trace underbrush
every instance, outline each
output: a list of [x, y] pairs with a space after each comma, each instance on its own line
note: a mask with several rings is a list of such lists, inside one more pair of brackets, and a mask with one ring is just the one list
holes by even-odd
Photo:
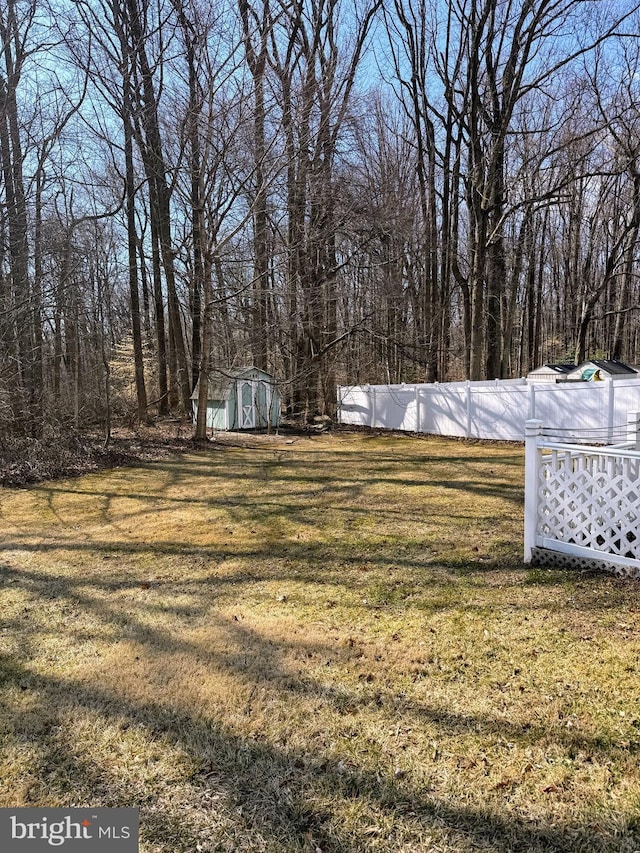
[[61, 426], [47, 428], [43, 436], [36, 438], [25, 436], [4, 436], [0, 438], [0, 486], [23, 486], [27, 484], [127, 465], [155, 458], [164, 458], [173, 453], [193, 449], [193, 444], [185, 437], [176, 436], [176, 427], [166, 428], [161, 424], [157, 427], [145, 427], [138, 430], [127, 428], [118, 428], [107, 443], [102, 435], [87, 431], [81, 432]]

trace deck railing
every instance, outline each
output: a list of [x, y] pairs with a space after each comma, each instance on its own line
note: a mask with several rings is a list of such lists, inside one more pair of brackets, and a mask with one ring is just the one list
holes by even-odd
[[543, 424], [539, 419], [526, 422], [525, 509], [524, 561], [538, 564], [585, 565], [596, 564], [618, 575], [640, 577], [640, 412], [629, 413], [627, 424], [627, 441], [617, 446], [602, 446], [562, 443], [545, 437]]

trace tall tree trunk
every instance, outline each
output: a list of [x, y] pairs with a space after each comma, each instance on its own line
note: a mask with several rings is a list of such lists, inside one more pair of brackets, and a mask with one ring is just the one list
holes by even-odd
[[125, 80], [123, 97], [124, 107], [124, 142], [125, 164], [125, 195], [128, 255], [128, 276], [131, 311], [133, 349], [138, 422], [144, 423], [148, 420], [142, 337], [142, 330], [138, 282], [137, 245], [137, 235], [135, 209], [135, 175], [133, 159], [133, 135], [130, 114], [130, 94], [128, 80]]
[[136, 0], [126, 0], [127, 24], [130, 29], [133, 56], [139, 68], [142, 87], [142, 120], [143, 135], [138, 134], [138, 141], [145, 153], [143, 161], [148, 171], [150, 203], [150, 215], [156, 222], [158, 239], [166, 283], [170, 334], [175, 350], [177, 377], [182, 409], [186, 414], [191, 412], [191, 387], [188, 369], [186, 347], [176, 283], [174, 259], [175, 253], [172, 245], [170, 203], [171, 194], [162, 145], [158, 112], [158, 102], [154, 85], [154, 76], [148, 60], [145, 44], [145, 33], [142, 27], [143, 15]]
[[[255, 367], [267, 371], [268, 362], [267, 305], [269, 267], [266, 162], [266, 148], [265, 125], [266, 117], [265, 94], [265, 74], [267, 58], [267, 47], [271, 24], [268, 3], [263, 3], [263, 13], [260, 19], [246, 0], [238, 0], [243, 29], [244, 48], [248, 66], [253, 80], [253, 181], [254, 189], [252, 201], [253, 222], [254, 266], [252, 285], [251, 328], [251, 348]], [[256, 35], [251, 30], [251, 19], [258, 24]], [[254, 46], [254, 36], [258, 42], [258, 47]]]
[[24, 424], [28, 417], [29, 400], [33, 391], [31, 324], [29, 320], [30, 295], [28, 229], [23, 168], [23, 156], [18, 117], [17, 90], [20, 77], [20, 57], [15, 56], [14, 49], [20, 51], [20, 41], [14, 0], [9, 0], [5, 16], [0, 12], [0, 48], [4, 56], [5, 76], [0, 73], [0, 156], [5, 189], [6, 216], [8, 225], [9, 254], [16, 349], [15, 373], [12, 385], [15, 422]]

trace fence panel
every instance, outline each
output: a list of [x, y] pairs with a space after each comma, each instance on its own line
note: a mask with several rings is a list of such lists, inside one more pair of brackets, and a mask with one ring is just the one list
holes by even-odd
[[376, 402], [372, 427], [406, 431], [416, 431], [416, 393], [415, 386], [387, 385], [389, 386], [377, 386], [375, 394]]
[[373, 396], [367, 386], [353, 386], [351, 387], [340, 387], [338, 390], [338, 400], [339, 422], [345, 425], [356, 426], [372, 426], [372, 408]]
[[529, 401], [529, 389], [527, 385], [509, 385], [490, 388], [472, 388], [471, 395], [470, 436], [485, 439], [491, 438], [499, 440], [522, 440], [524, 436], [524, 426], [528, 415]]
[[[583, 383], [570, 383], [545, 386], [541, 384], [535, 388], [535, 405], [531, 416], [544, 421], [546, 431], [555, 430], [560, 437], [568, 441], [583, 438], [589, 438], [593, 441], [606, 442], [615, 425], [611, 405], [611, 398], [615, 393], [616, 382], [610, 380], [605, 382]], [[624, 427], [626, 411], [621, 417], [620, 428]], [[640, 384], [636, 382], [638, 389]]]
[[539, 418], [544, 421], [546, 433], [553, 432], [558, 439], [567, 441], [590, 440], [596, 443], [617, 443], [624, 439], [626, 411], [640, 410], [640, 378], [559, 384], [527, 383], [525, 379], [485, 382], [469, 382], [341, 387], [338, 391], [339, 422], [343, 424], [428, 433], [441, 435], [498, 440], [524, 440], [526, 418]]
[[637, 379], [621, 379], [614, 382], [613, 420], [615, 427], [624, 423], [628, 412], [636, 411], [640, 410], [640, 395], [638, 381]]
[[420, 431], [425, 433], [461, 437], [468, 436], [468, 418], [467, 411], [468, 391], [466, 386], [461, 383], [453, 383], [445, 385], [420, 385]]

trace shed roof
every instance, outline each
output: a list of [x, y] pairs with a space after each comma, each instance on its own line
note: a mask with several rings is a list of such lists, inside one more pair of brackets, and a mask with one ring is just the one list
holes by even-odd
[[599, 369], [603, 370], [613, 375], [634, 375], [637, 371], [625, 364], [619, 361], [611, 359], [607, 360], [591, 359], [583, 367], [587, 364], [593, 364]]
[[635, 377], [639, 374], [635, 369], [619, 361], [611, 359], [590, 359], [575, 367], [569, 378], [586, 381], [591, 381], [608, 377], [615, 378]]
[[540, 373], [551, 373], [563, 375], [566, 375], [575, 369], [575, 364], [557, 363], [555, 364], [546, 364], [539, 368], [535, 369], [529, 372], [535, 374]]
[[[267, 372], [253, 366], [247, 366], [239, 368], [214, 368], [209, 372], [208, 395], [207, 400], [227, 400], [231, 396], [236, 381], [243, 378], [255, 378], [267, 382], [274, 382], [274, 377]], [[197, 400], [198, 396], [198, 385], [194, 389], [191, 396], [191, 400]]]

